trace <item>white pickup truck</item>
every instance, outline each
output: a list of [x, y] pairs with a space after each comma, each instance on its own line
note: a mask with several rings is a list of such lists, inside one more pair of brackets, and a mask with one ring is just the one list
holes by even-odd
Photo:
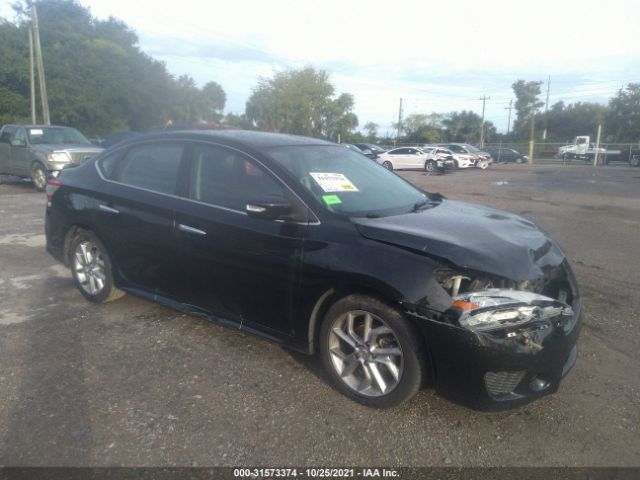
[[594, 144], [590, 143], [590, 136], [576, 136], [572, 142], [559, 148], [555, 157], [565, 159], [578, 159], [588, 161], [593, 160], [596, 154], [601, 155], [605, 155], [609, 152], [604, 148], [596, 148]]

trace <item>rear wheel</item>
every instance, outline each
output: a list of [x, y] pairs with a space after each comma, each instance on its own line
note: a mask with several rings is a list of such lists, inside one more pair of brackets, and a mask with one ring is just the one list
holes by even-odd
[[630, 161], [630, 165], [636, 167], [640, 166], [640, 155], [633, 155]]
[[47, 179], [47, 171], [44, 166], [40, 163], [35, 163], [32, 168], [31, 175], [32, 181], [35, 188], [39, 191], [44, 191], [46, 187]]
[[394, 169], [392, 163], [389, 161], [384, 161], [382, 164], [382, 166], [391, 171], [395, 170]]
[[351, 295], [340, 300], [329, 309], [322, 324], [320, 336], [320, 351], [324, 368], [334, 386], [345, 395], [363, 404], [380, 408], [392, 407], [410, 399], [417, 393], [425, 378], [426, 372], [424, 350], [419, 340], [420, 336], [400, 312], [373, 298], [363, 295]]
[[116, 288], [113, 283], [112, 266], [110, 258], [104, 246], [93, 232], [87, 231], [82, 231], [75, 236], [70, 245], [69, 256], [71, 271], [77, 287], [85, 298], [95, 303], [102, 303], [117, 299], [124, 295], [122, 291]]

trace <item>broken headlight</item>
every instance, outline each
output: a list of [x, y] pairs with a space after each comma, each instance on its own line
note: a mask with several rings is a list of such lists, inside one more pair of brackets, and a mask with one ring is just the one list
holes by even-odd
[[500, 289], [486, 289], [456, 296], [452, 306], [462, 311], [457, 321], [463, 327], [477, 331], [486, 331], [512, 327], [536, 321], [554, 320], [573, 315], [573, 310], [569, 305], [545, 296], [530, 292], [524, 291]]

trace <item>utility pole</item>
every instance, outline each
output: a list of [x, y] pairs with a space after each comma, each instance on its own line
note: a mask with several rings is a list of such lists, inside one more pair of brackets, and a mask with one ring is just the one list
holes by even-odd
[[44, 124], [50, 125], [49, 109], [44, 68], [42, 56], [39, 32], [37, 12], [35, 3], [31, 3], [32, 17], [33, 32], [35, 43], [35, 50], [36, 60], [38, 68], [40, 89]]
[[32, 124], [37, 124], [36, 118], [35, 89], [34, 57], [33, 32], [31, 25], [28, 29], [29, 45], [29, 57], [30, 79], [30, 98], [31, 120]]
[[478, 99], [483, 102], [482, 113], [481, 131], [480, 134], [480, 148], [482, 149], [484, 146], [484, 126], [485, 106], [486, 100], [490, 99], [491, 98], [484, 95]]
[[512, 105], [512, 100], [510, 100], [509, 103], [509, 107], [506, 107], [504, 108], [508, 110], [508, 119], [507, 136], [508, 136], [510, 132], [510, 124], [511, 112], [513, 108]]
[[403, 105], [402, 107], [403, 101], [402, 97], [401, 99], [400, 97], [399, 105], [399, 109], [398, 124], [396, 142], [396, 144], [401, 135], [402, 129]]
[[547, 88], [547, 90], [545, 106], [544, 127], [542, 136], [542, 140], [546, 142], [547, 130], [547, 114], [549, 102], [550, 82], [550, 74], [548, 77]]
[[531, 107], [531, 117], [530, 132], [530, 136], [528, 156], [528, 162], [530, 165], [533, 164], [534, 141], [535, 129], [535, 98], [534, 102]]
[[600, 124], [599, 123], [597, 131], [597, 135], [596, 146], [594, 154], [594, 160], [593, 167], [597, 166], [598, 162], [598, 153], [600, 146], [601, 133], [601, 129], [602, 125]]

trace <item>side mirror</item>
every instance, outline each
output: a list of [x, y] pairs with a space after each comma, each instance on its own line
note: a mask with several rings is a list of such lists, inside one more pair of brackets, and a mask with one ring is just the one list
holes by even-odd
[[21, 147], [26, 146], [26, 144], [23, 140], [17, 139], [11, 139], [10, 144], [15, 147]]
[[276, 220], [292, 212], [291, 204], [285, 199], [281, 197], [275, 197], [273, 198], [266, 198], [249, 201], [246, 205], [245, 210], [248, 215], [255, 218], [259, 218], [267, 220]]

